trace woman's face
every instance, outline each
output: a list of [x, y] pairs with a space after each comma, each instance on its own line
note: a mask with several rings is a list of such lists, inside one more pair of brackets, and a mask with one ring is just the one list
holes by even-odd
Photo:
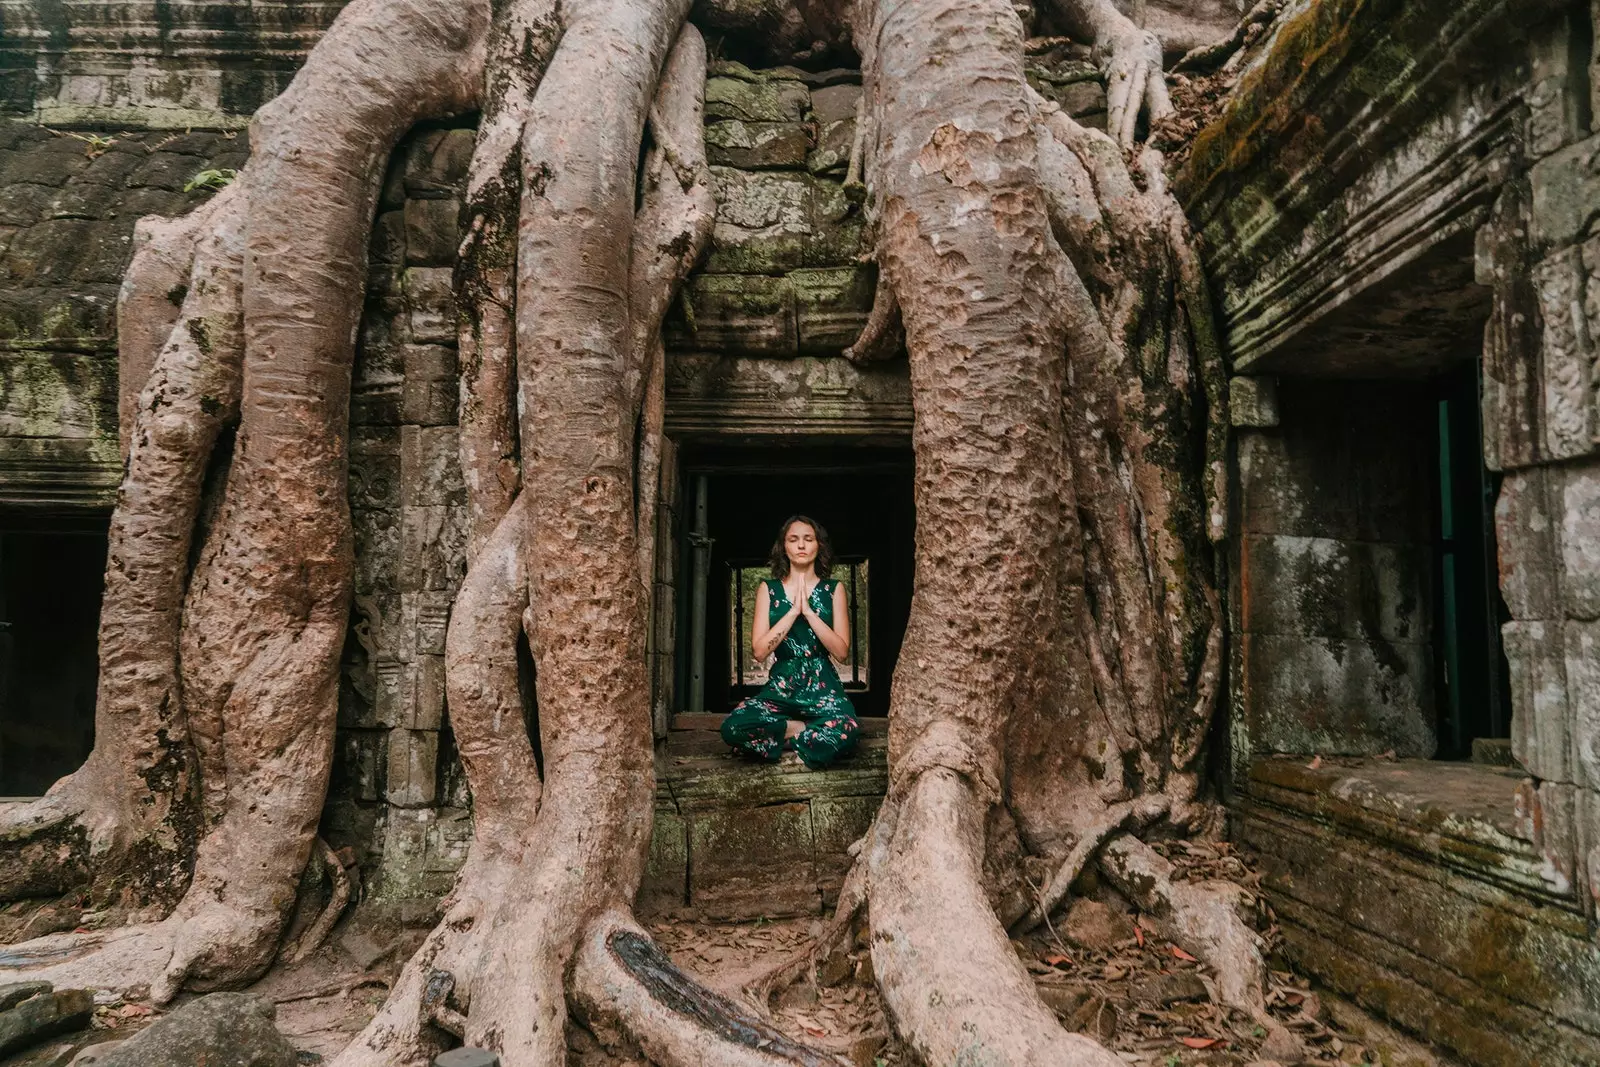
[[802, 567], [815, 561], [818, 548], [818, 544], [815, 532], [809, 524], [797, 522], [790, 525], [784, 537], [786, 555], [792, 565]]

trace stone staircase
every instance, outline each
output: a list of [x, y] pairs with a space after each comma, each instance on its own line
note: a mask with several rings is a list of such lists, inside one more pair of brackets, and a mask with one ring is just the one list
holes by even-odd
[[850, 864], [847, 848], [867, 831], [886, 790], [887, 720], [864, 718], [861, 742], [855, 754], [826, 771], [808, 771], [791, 752], [779, 764], [763, 764], [733, 755], [717, 734], [723, 715], [683, 712], [674, 717], [668, 735], [657, 754], [658, 790], [650, 864], [639, 899], [642, 912], [692, 907], [701, 918], [740, 919], [818, 914], [832, 906]]

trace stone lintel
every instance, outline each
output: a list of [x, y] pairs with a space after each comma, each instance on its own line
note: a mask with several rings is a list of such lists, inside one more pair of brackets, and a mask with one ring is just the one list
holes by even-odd
[[678, 440], [773, 440], [818, 438], [905, 443], [913, 426], [907, 365], [899, 361], [861, 368], [841, 358], [750, 359], [716, 355], [673, 353], [668, 358], [666, 416], [666, 433]]

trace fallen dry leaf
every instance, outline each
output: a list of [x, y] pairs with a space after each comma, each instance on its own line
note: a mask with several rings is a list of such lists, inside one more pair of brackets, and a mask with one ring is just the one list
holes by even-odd
[[1183, 1036], [1179, 1039], [1181, 1043], [1190, 1048], [1200, 1050], [1214, 1048], [1224, 1043], [1223, 1038]]
[[1176, 945], [1172, 945], [1170, 948], [1171, 953], [1175, 958], [1189, 962], [1199, 963], [1199, 959]]

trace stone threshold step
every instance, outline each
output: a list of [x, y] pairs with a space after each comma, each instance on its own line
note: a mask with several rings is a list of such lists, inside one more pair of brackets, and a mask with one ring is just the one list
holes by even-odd
[[1578, 904], [1570, 887], [1551, 885], [1546, 876], [1547, 862], [1525, 821], [1517, 818], [1517, 793], [1523, 774], [1480, 764], [1431, 760], [1337, 759], [1311, 762], [1302, 757], [1266, 757], [1252, 762], [1247, 790], [1235, 805], [1238, 815], [1303, 823], [1308, 831], [1318, 827], [1348, 839], [1394, 849], [1427, 865], [1435, 865], [1568, 909]]
[[[702, 731], [717, 732], [725, 718], [726, 714], [707, 712], [680, 712], [671, 716], [670, 727], [671, 731], [686, 731], [695, 732]], [[865, 716], [858, 719], [862, 735], [867, 737], [888, 736], [888, 718], [878, 716]]]

